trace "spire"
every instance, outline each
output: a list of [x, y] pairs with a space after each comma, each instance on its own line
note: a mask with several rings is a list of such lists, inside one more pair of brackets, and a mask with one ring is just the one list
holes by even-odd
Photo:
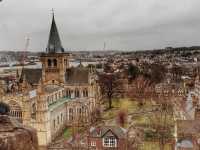
[[48, 52], [46, 53], [60, 53], [64, 52], [64, 49], [63, 49], [59, 35], [55, 21], [54, 15], [54, 11], [52, 10], [53, 11], [52, 16], [52, 22], [50, 31], [48, 43], [46, 51]]

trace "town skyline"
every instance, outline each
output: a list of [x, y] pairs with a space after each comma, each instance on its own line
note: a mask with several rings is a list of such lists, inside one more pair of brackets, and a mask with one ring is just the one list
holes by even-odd
[[[200, 47], [198, 41], [198, 30], [193, 27], [199, 24], [192, 20], [189, 25], [193, 29], [188, 31], [188, 23], [183, 23], [184, 29], [178, 24], [169, 29], [164, 33], [162, 27], [155, 30], [147, 30], [151, 26], [151, 22], [142, 28], [142, 33], [138, 32], [137, 37], [144, 33], [144, 37], [149, 38], [151, 43], [158, 46], [155, 41], [166, 46], [161, 49], [138, 51], [120, 51], [124, 45], [132, 47], [136, 44], [150, 47], [144, 40], [138, 39], [142, 44], [134, 41], [134, 35], [136, 28], [129, 28], [131, 19], [123, 17], [123, 21], [118, 18], [125, 12], [121, 8], [130, 0], [120, 3], [120, 14], [112, 12], [110, 24], [101, 20], [97, 25], [94, 20], [110, 13], [103, 11], [100, 16], [94, 13], [88, 14], [91, 5], [96, 6], [95, 0], [84, 4], [86, 13], [82, 15], [83, 22], [72, 22], [75, 17], [80, 18], [79, 13], [71, 14], [72, 20], [63, 21], [70, 16], [63, 16], [65, 11], [61, 12], [66, 6], [56, 5], [60, 7], [58, 14], [51, 10], [51, 17], [38, 15], [55, 3], [44, 3], [37, 0], [30, 4], [35, 8], [40, 5], [41, 12], [34, 9], [34, 15], [24, 4], [16, 13], [17, 5], [9, 13], [15, 18], [6, 17], [10, 30], [4, 30], [3, 41], [0, 33], [0, 47], [10, 43], [10, 47], [17, 49], [19, 44], [23, 45], [21, 51], [0, 51], [0, 149], [7, 150], [96, 150], [200, 150]], [[108, 49], [112, 49], [105, 39], [98, 51], [94, 51], [97, 42], [111, 34], [109, 41], [119, 36], [118, 41], [114, 45], [118, 51]], [[146, 4], [150, 5], [155, 2], [155, 6], [149, 11], [152, 12], [156, 9], [165, 10], [170, 8], [170, 12], [175, 9], [170, 7], [162, 7], [170, 4], [165, 2], [161, 3], [150, 0]], [[196, 1], [190, 2], [182, 0], [183, 4], [187, 6], [178, 18], [188, 19], [183, 12], [188, 12], [188, 8], [192, 9]], [[176, 44], [164, 45], [167, 32], [171, 35], [170, 40]], [[196, 36], [196, 45], [192, 42], [188, 43], [177, 36], [187, 37], [190, 42]], [[150, 33], [157, 34], [161, 37], [157, 40], [145, 35]], [[143, 0], [134, 0], [130, 6], [137, 3], [138, 7], [143, 4]], [[39, 52], [35, 51], [30, 52], [31, 48], [42, 45]], [[114, 1], [106, 1], [109, 12]], [[77, 46], [75, 50], [67, 48], [68, 43]], [[30, 28], [32, 32], [26, 38], [23, 34]], [[74, 11], [79, 8], [81, 14], [83, 5], [75, 5]], [[17, 38], [13, 35], [17, 32], [21, 36]], [[124, 23], [128, 20], [127, 24], [120, 27], [120, 23]], [[44, 19], [41, 17], [50, 18], [51, 22]], [[165, 16], [163, 24], [168, 24]], [[89, 39], [88, 47], [84, 48], [83, 44], [87, 44]], [[162, 11], [159, 12], [158, 18], [162, 16]], [[92, 15], [95, 18], [86, 18]], [[86, 38], [89, 32], [90, 38]], [[93, 47], [92, 51], [86, 51]], [[39, 43], [34, 46], [34, 42]], [[26, 7], [26, 13], [23, 12]], [[66, 26], [66, 24], [75, 26]], [[96, 29], [92, 28], [94, 24]], [[192, 35], [191, 39], [188, 33]], [[65, 36], [70, 38], [66, 40]], [[180, 47], [178, 41], [181, 41]], [[171, 18], [169, 14], [165, 14]]]

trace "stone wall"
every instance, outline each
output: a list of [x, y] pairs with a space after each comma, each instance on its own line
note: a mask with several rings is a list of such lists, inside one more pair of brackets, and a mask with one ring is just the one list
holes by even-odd
[[0, 115], [0, 149], [5, 150], [36, 150], [38, 149], [38, 145], [37, 134], [35, 130], [31, 128], [27, 127], [24, 126], [14, 119], [6, 115]]

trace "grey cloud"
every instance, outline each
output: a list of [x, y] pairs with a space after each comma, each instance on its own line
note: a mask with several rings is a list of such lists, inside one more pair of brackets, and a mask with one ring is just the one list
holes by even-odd
[[129, 50], [158, 48], [168, 46], [177, 46], [200, 45], [199, 35], [200, 31], [200, 20], [198, 16], [200, 12], [199, 8], [200, 2], [199, 0], [169, 0], [165, 1], [161, 0], [80, 0], [20, 0], [5, 0], [0, 3], [0, 50], [20, 50], [24, 47], [26, 35], [29, 35], [31, 39], [29, 50], [44, 51], [46, 46], [51, 22], [51, 17], [50, 13], [51, 7], [55, 9], [56, 20], [60, 35], [65, 49], [86, 49], [91, 50], [102, 49], [104, 40], [106, 41], [108, 49], [124, 49]]

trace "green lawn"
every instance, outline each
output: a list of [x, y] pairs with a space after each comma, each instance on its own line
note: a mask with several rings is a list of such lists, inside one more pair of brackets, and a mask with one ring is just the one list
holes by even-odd
[[[113, 100], [113, 108], [109, 110], [104, 111], [103, 114], [103, 118], [106, 120], [115, 120], [118, 112], [121, 110], [123, 110], [127, 111], [128, 114], [131, 114], [131, 120], [136, 126], [141, 127], [146, 131], [147, 130], [153, 130], [154, 124], [159, 125], [159, 124], [163, 125], [163, 118], [162, 116], [159, 120], [159, 115], [160, 111], [155, 117], [155, 113], [151, 113], [150, 111], [155, 109], [155, 104], [154, 104], [151, 102], [146, 102], [144, 105], [140, 106], [139, 106], [137, 101], [126, 99], [121, 99], [117, 100]], [[159, 144], [155, 142], [147, 142], [153, 140], [150, 138], [146, 139], [145, 140], [143, 146], [142, 145], [141, 150], [159, 150]], [[167, 115], [166, 120], [166, 125], [167, 123], [170, 127], [171, 125], [171, 131], [169, 131], [169, 135], [166, 135], [170, 138], [173, 138], [173, 129], [174, 124], [173, 117], [169, 115]], [[165, 147], [165, 150], [171, 150], [171, 145], [167, 144]], [[125, 124], [125, 127], [129, 126], [127, 125], [129, 124]], [[151, 137], [154, 139], [155, 139], [155, 137]]]
[[136, 116], [132, 117], [132, 119], [137, 126], [148, 126], [150, 124], [150, 120], [147, 116], [143, 115], [138, 115], [140, 116]]
[[113, 119], [115, 118], [118, 111], [124, 109], [122, 110], [126, 110], [128, 112], [133, 112], [139, 109], [138, 108], [137, 102], [128, 100], [129, 99], [114, 99], [112, 102], [112, 104], [113, 108], [104, 112], [103, 114], [103, 118], [106, 119]]
[[[138, 102], [133, 100], [125, 99], [125, 98], [123, 99], [113, 99], [112, 104], [113, 108], [112, 108], [109, 110], [104, 111], [103, 116], [104, 119], [112, 119], [117, 116], [116, 115], [119, 110], [123, 110], [127, 111], [128, 114], [132, 113], [136, 113], [140, 111], [144, 111], [152, 108], [152, 104], [150, 102], [146, 102], [142, 107], [139, 107]], [[135, 120], [139, 123], [146, 123], [146, 121], [149, 121], [147, 117], [142, 115], [141, 115]], [[107, 103], [106, 102], [105, 107], [107, 107]]]
[[64, 131], [63, 136], [66, 140], [67, 139], [71, 137], [72, 135], [72, 128], [66, 128]]
[[[139, 150], [160, 150], [159, 145], [158, 143], [152, 142], [144, 142], [142, 146], [141, 146]], [[164, 148], [164, 150], [173, 150], [171, 145], [170, 144], [166, 144]]]

